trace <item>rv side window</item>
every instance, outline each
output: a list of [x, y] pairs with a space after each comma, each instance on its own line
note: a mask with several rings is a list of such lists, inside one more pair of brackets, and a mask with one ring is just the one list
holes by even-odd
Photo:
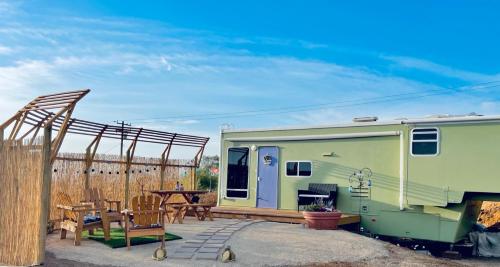
[[249, 173], [248, 169], [249, 153], [249, 148], [241, 147], [243, 148], [229, 148], [228, 153], [227, 178], [227, 183], [226, 196], [232, 198], [248, 198], [248, 177]]
[[289, 161], [287, 162], [286, 163], [286, 175], [289, 176], [306, 177], [310, 177], [312, 173], [312, 163], [309, 161]]
[[412, 130], [411, 147], [411, 154], [417, 156], [431, 156], [439, 154], [439, 133], [437, 128], [416, 128]]

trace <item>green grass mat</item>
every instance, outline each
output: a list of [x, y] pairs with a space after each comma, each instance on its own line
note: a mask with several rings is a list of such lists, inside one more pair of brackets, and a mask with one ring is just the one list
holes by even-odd
[[[102, 230], [95, 230], [93, 235], [89, 235], [87, 231], [82, 232], [82, 237], [97, 241], [106, 245], [112, 248], [119, 248], [126, 247], [126, 243], [124, 230], [120, 228], [116, 228], [111, 230], [110, 237], [112, 238], [106, 242], [104, 238], [104, 234]], [[152, 243], [156, 242], [160, 242], [156, 236], [146, 236], [142, 237], [135, 237], [131, 239], [131, 246]], [[182, 237], [173, 234], [167, 233], [165, 235], [165, 240], [168, 241], [182, 239]]]

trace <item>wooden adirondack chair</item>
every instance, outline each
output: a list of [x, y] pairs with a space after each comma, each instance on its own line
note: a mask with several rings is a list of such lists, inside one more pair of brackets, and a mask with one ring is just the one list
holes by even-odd
[[97, 209], [105, 209], [109, 223], [116, 222], [122, 227], [123, 215], [121, 212], [121, 201], [114, 200], [110, 200], [106, 199], [101, 189], [95, 188], [89, 188], [84, 191], [84, 199], [81, 201], [84, 203], [93, 203], [93, 207]]
[[[59, 192], [57, 195], [57, 208], [61, 210], [62, 219], [61, 224], [61, 231], [60, 238], [65, 240], [67, 231], [75, 232], [75, 238], [74, 245], [79, 247], [81, 240], [82, 232], [85, 230], [92, 231], [99, 228], [103, 228], [105, 240], [110, 240], [110, 233], [109, 222], [105, 210], [93, 208], [91, 203], [85, 203], [78, 205], [74, 205], [70, 197], [65, 193]], [[84, 218], [87, 215], [97, 211], [101, 213], [101, 216], [99, 220], [94, 220], [94, 218]]]
[[164, 235], [165, 231], [163, 211], [160, 207], [161, 198], [149, 195], [147, 196], [137, 196], [132, 198], [132, 210], [123, 210], [126, 216], [125, 223], [125, 228], [127, 243], [127, 247], [130, 251], [130, 241], [132, 237], [149, 236], [157, 236], [161, 241], [161, 248], [165, 247]]

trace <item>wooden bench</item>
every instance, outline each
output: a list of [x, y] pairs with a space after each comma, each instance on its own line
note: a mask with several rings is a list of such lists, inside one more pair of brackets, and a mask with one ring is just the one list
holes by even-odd
[[336, 204], [337, 192], [337, 184], [330, 184], [310, 183], [308, 186], [308, 190], [298, 190], [297, 197], [297, 210], [298, 212], [301, 205], [310, 205], [314, 203], [318, 199], [322, 199], [330, 202], [335, 209]]
[[181, 225], [183, 222], [183, 220], [189, 210], [193, 211], [198, 220], [203, 221], [207, 218], [211, 221], [213, 221], [213, 216], [211, 210], [211, 208], [215, 205], [211, 204], [200, 204], [196, 203], [192, 204], [188, 203], [178, 204], [171, 204], [167, 204], [168, 208], [172, 210], [171, 215], [167, 212], [167, 216], [169, 223], [175, 223], [176, 219]]

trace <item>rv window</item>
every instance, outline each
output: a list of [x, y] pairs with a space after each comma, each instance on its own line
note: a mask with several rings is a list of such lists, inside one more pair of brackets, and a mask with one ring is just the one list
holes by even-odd
[[298, 174], [298, 162], [287, 162], [286, 167], [287, 165], [287, 169], [286, 172], [287, 176], [297, 176]]
[[429, 156], [438, 154], [439, 140], [439, 136], [438, 129], [434, 128], [418, 128], [412, 130], [411, 155], [425, 155]]
[[309, 161], [288, 161], [286, 164], [286, 175], [289, 176], [307, 177], [311, 176], [312, 172], [312, 163]]
[[311, 176], [311, 162], [300, 162], [299, 165], [299, 176]]
[[227, 178], [227, 187], [226, 196], [233, 198], [248, 198], [248, 168], [249, 152], [249, 148], [229, 148], [228, 153]]

